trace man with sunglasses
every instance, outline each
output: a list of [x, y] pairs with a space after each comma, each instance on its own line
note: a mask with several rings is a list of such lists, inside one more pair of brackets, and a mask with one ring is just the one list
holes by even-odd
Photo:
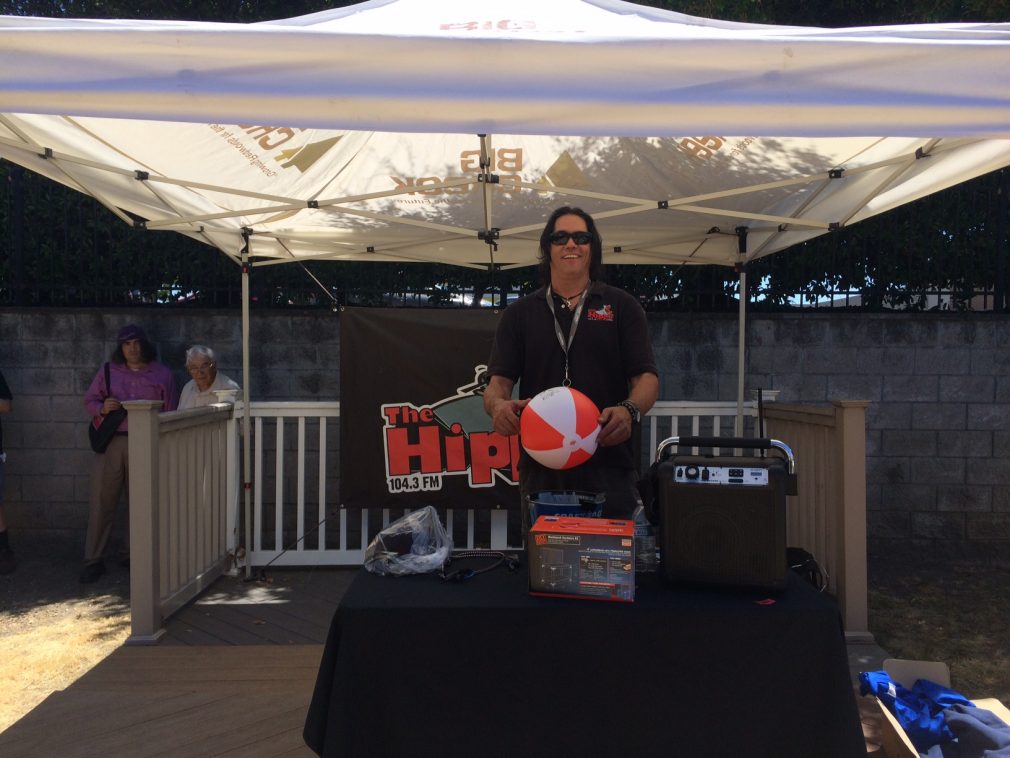
[[[563, 471], [543, 467], [522, 450], [519, 467], [524, 534], [529, 527], [528, 496], [545, 491], [573, 491], [605, 493], [604, 516], [614, 518], [629, 518], [639, 501], [637, 493], [638, 466], [635, 439], [641, 416], [649, 411], [658, 397], [658, 375], [644, 310], [632, 296], [622, 290], [602, 283], [602, 241], [591, 216], [580, 208], [562, 207], [552, 212], [540, 237], [539, 270], [544, 287], [510, 305], [500, 319], [488, 367], [489, 382], [484, 394], [484, 405], [496, 432], [505, 435], [519, 434], [519, 413], [540, 391], [566, 384], [588, 395], [601, 410], [597, 452], [585, 464]], [[513, 388], [519, 382], [519, 398], [513, 398]]]

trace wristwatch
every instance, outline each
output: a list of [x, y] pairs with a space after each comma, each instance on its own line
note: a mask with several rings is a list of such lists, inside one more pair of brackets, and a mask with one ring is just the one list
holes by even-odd
[[630, 400], [626, 399], [616, 404], [626, 409], [629, 413], [633, 424], [639, 423], [641, 415], [637, 406]]

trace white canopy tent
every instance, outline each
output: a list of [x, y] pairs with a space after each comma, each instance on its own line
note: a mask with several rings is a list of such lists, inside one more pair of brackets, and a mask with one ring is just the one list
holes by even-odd
[[[307, 259], [433, 261], [467, 266], [528, 265], [534, 261], [536, 235], [551, 207], [576, 202], [600, 219], [607, 263], [744, 263], [1010, 163], [1010, 24], [970, 24], [838, 29], [763, 26], [711, 21], [612, 0], [376, 0], [362, 4], [288, 20], [252, 25], [176, 22], [71, 20], [3, 17], [0, 29], [0, 155], [93, 195], [124, 219], [201, 238], [237, 260], [248, 232], [255, 264]], [[740, 244], [739, 228], [747, 227], [746, 252]]]
[[[1010, 164], [1010, 24], [957, 24], [828, 29], [742, 24], [708, 20], [611, 0], [373, 0], [294, 19], [248, 25], [193, 22], [0, 18], [0, 156], [94, 196], [126, 222], [191, 235], [252, 266], [313, 259], [435, 262], [478, 267], [534, 264], [537, 236], [551, 208], [574, 203], [594, 214], [604, 235], [604, 263], [739, 265]], [[244, 371], [248, 378], [248, 298], [244, 314]], [[743, 390], [742, 338], [738, 394]]]

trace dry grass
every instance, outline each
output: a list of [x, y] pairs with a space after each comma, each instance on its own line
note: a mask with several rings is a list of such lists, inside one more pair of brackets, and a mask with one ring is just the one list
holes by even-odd
[[120, 598], [109, 595], [99, 595], [69, 603], [53, 603], [14, 613], [5, 610], [0, 615], [0, 732], [17, 721], [52, 693], [66, 688], [123, 643], [129, 634], [130, 617]]
[[870, 575], [869, 612], [870, 628], [879, 643], [892, 657], [944, 661], [950, 666], [952, 688], [971, 698], [994, 697], [1010, 705], [1010, 571], [963, 566], [947, 567], [917, 566], [913, 569], [896, 565], [872, 565]]
[[15, 531], [12, 540], [19, 565], [13, 574], [0, 576], [0, 733], [21, 718], [52, 693], [66, 688], [122, 644], [129, 634], [129, 575], [127, 570], [111, 562], [106, 575], [93, 585], [82, 585], [77, 582], [81, 564], [81, 550], [75, 539], [34, 537], [30, 533]]

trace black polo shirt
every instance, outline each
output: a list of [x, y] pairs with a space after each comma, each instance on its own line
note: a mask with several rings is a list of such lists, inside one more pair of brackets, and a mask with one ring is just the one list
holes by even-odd
[[[629, 378], [645, 373], [658, 374], [644, 310], [632, 296], [620, 289], [599, 282], [593, 283], [582, 310], [574, 339], [569, 352], [569, 374], [571, 386], [588, 395], [601, 410], [629, 397]], [[499, 375], [519, 383], [519, 397], [527, 399], [546, 389], [563, 384], [565, 356], [554, 329], [554, 318], [546, 300], [548, 288], [544, 287], [512, 304], [504, 311], [498, 325], [488, 368], [489, 375]], [[600, 448], [584, 466], [618, 466], [624, 468], [637, 468], [630, 440], [622, 445]], [[556, 306], [555, 310], [567, 343], [573, 312]], [[520, 466], [533, 462], [523, 450]]]

